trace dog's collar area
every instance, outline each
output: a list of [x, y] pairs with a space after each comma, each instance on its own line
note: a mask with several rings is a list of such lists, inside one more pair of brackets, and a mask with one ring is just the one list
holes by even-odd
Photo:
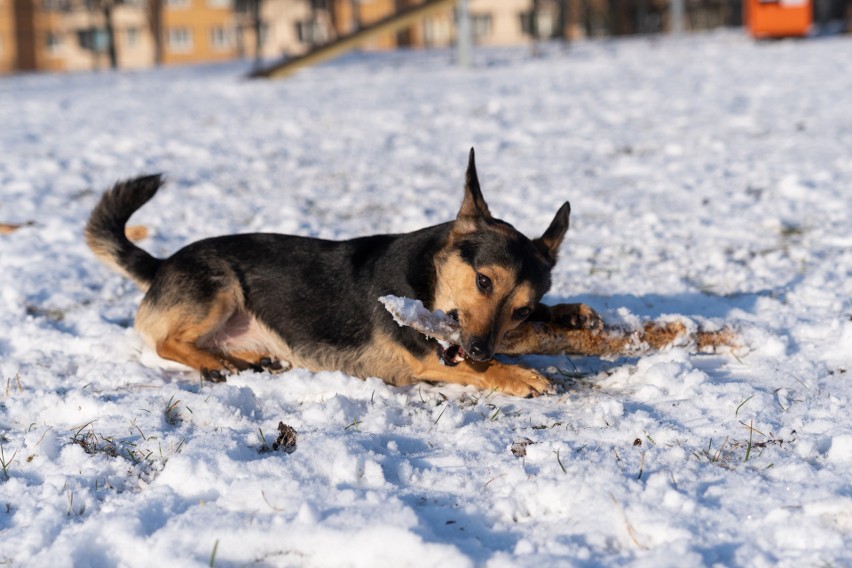
[[436, 354], [443, 365], [452, 367], [457, 365], [464, 360], [465, 356], [464, 350], [459, 345], [451, 345], [445, 348], [439, 343], [436, 349]]

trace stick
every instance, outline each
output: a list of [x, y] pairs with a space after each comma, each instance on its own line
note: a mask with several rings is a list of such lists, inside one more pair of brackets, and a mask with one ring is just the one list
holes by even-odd
[[[541, 354], [546, 355], [564, 354], [588, 356], [612, 356], [637, 355], [673, 346], [683, 347], [698, 352], [713, 352], [719, 347], [738, 347], [738, 335], [731, 329], [726, 327], [715, 331], [696, 329], [681, 320], [665, 321], [648, 321], [638, 328], [606, 324], [601, 328], [594, 329], [588, 328], [574, 329], [558, 324], [546, 322], [525, 322], [505, 335], [498, 348], [499, 353], [509, 355]], [[394, 317], [398, 324], [408, 326], [425, 335], [445, 343], [457, 344], [460, 339], [460, 329], [457, 322], [442, 312], [430, 312], [417, 300], [386, 296], [379, 299]]]

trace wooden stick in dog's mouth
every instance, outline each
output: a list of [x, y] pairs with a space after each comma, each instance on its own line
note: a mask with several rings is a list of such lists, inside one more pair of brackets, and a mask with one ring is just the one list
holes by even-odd
[[[584, 328], [576, 329], [549, 322], [525, 322], [506, 334], [497, 348], [498, 353], [508, 355], [542, 354], [547, 355], [561, 354], [609, 357], [641, 354], [670, 347], [680, 347], [701, 353], [715, 352], [719, 347], [739, 347], [738, 335], [729, 327], [713, 330], [702, 329], [689, 319], [677, 317], [646, 322], [638, 326], [604, 324], [602, 328]], [[399, 325], [408, 326], [428, 337], [436, 340], [440, 343], [439, 355], [446, 364], [456, 364], [465, 358], [460, 346], [461, 332], [458, 321], [441, 311], [433, 312], [425, 308], [419, 300], [384, 295], [379, 300], [391, 314]]]

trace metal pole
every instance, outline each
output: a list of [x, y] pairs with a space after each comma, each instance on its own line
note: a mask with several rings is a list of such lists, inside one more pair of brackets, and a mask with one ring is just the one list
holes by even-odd
[[675, 35], [681, 35], [684, 31], [684, 0], [671, 0], [670, 32]]
[[459, 0], [457, 6], [457, 64], [463, 68], [468, 68], [472, 66], [472, 29], [468, 5], [468, 0]]

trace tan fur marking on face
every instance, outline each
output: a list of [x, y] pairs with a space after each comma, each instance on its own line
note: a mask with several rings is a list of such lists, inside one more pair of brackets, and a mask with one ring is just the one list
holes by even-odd
[[532, 307], [536, 299], [533, 287], [527, 282], [517, 283], [517, 273], [504, 267], [492, 265], [480, 267], [479, 272], [491, 279], [492, 287], [489, 293], [485, 294], [477, 288], [477, 271], [463, 260], [457, 253], [448, 253], [437, 265], [437, 286], [434, 308], [445, 311], [458, 310], [459, 320], [464, 338], [475, 337], [493, 337], [497, 344], [505, 333], [520, 323], [512, 317], [515, 311], [523, 307]]

